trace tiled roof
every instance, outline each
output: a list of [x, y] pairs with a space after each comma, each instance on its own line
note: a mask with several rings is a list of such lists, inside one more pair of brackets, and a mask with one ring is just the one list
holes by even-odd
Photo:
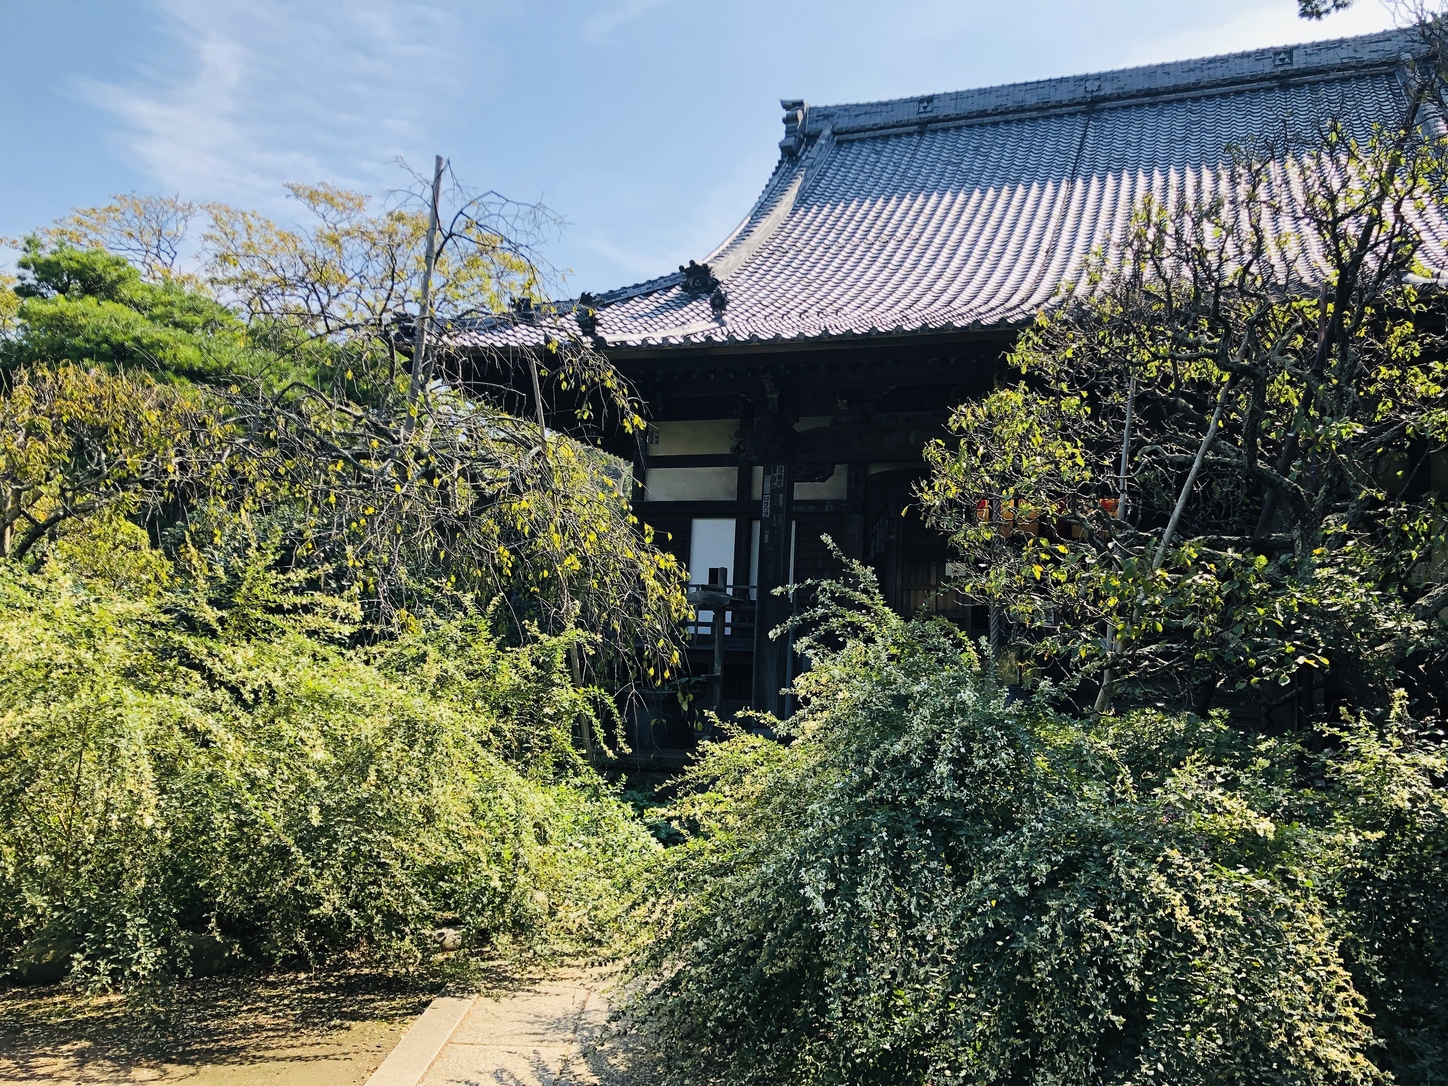
[[[689, 292], [679, 272], [596, 298], [596, 333], [608, 346], [701, 345], [712, 343], [821, 339], [1009, 325], [1027, 320], [1079, 279], [1091, 254], [1117, 249], [1144, 194], [1166, 200], [1219, 187], [1230, 146], [1282, 147], [1332, 117], [1342, 118], [1360, 139], [1377, 123], [1399, 124], [1407, 105], [1403, 59], [1417, 40], [1408, 31], [1043, 81], [867, 104], [822, 107], [790, 102], [780, 160], [754, 209], [705, 261], [727, 303], [717, 310], [708, 290]], [[558, 308], [565, 315], [522, 324], [504, 316], [477, 323], [459, 337], [463, 342], [499, 346], [581, 336], [570, 302]], [[1433, 269], [1448, 268], [1448, 227], [1435, 208], [1424, 224], [1424, 261]]]

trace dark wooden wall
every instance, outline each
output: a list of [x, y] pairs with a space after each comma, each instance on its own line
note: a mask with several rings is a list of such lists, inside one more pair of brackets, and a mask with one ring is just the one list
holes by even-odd
[[[910, 612], [935, 595], [950, 555], [945, 541], [910, 510], [913, 486], [923, 473], [921, 450], [928, 441], [945, 437], [950, 409], [990, 388], [1001, 376], [1008, 337], [998, 334], [847, 344], [806, 350], [695, 351], [669, 350], [610, 352], [614, 362], [639, 390], [654, 423], [737, 419], [732, 446], [726, 456], [666, 457], [652, 455], [647, 444], [620, 440], [615, 451], [634, 460], [640, 483], [651, 467], [738, 465], [740, 481], [733, 501], [642, 501], [638, 508], [643, 520], [673, 537], [662, 544], [688, 562], [691, 520], [698, 517], [736, 517], [734, 581], [749, 568], [750, 522], [760, 520], [757, 627], [750, 650], [734, 649], [726, 666], [726, 701], [782, 713], [790, 708], [779, 692], [789, 680], [793, 663], [787, 642], [769, 640], [767, 631], [789, 619], [792, 602], [769, 591], [789, 580], [792, 547], [795, 582], [838, 575], [841, 563], [820, 537], [828, 534], [843, 556], [874, 566], [891, 605]], [[825, 499], [805, 497], [797, 483], [817, 481], [834, 465], [845, 465], [843, 494]], [[933, 609], [970, 624], [972, 611], [959, 601], [939, 599]], [[751, 472], [757, 467], [764, 478], [763, 494], [751, 494]]]

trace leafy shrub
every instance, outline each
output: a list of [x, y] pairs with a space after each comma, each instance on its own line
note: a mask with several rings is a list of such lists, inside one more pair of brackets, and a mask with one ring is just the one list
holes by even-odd
[[[225, 612], [148, 547], [139, 530], [119, 521], [106, 543], [83, 538], [37, 574], [0, 561], [0, 968], [62, 958], [79, 978], [133, 984], [202, 966], [205, 947], [266, 962], [313, 961], [359, 947], [386, 962], [414, 963], [431, 948], [429, 932], [441, 925], [459, 927], [473, 947], [586, 946], [607, 937], [622, 879], [654, 846], [648, 834], [596, 777], [552, 748], [532, 750], [527, 773], [508, 762], [509, 744], [529, 722], [509, 720], [507, 698], [486, 696], [490, 686], [526, 699], [528, 716], [572, 721], [580, 707], [556, 644], [506, 651], [490, 641], [486, 626], [450, 627], [440, 651], [465, 650], [468, 675], [445, 682], [397, 663], [403, 651], [420, 652], [427, 633], [389, 650], [346, 648], [329, 637], [322, 601], [289, 593], [262, 554], [238, 574]], [[568, 732], [543, 739], [566, 745]]]
[[1344, 954], [1371, 1009], [1380, 1044], [1375, 1057], [1401, 1083], [1435, 1083], [1448, 1078], [1448, 788], [1448, 762], [1439, 751], [1394, 738], [1380, 740], [1366, 727], [1337, 730], [1338, 754], [1326, 758], [1322, 770], [1323, 810], [1319, 816], [1329, 847], [1320, 877], [1341, 910]]
[[[1366, 914], [1415, 944], [1419, 979], [1444, 989], [1443, 905], [1419, 900], [1415, 917], [1436, 916], [1437, 929], [1390, 917], [1418, 874], [1406, 871], [1411, 833], [1404, 827], [1391, 847], [1378, 828], [1384, 803], [1358, 812], [1365, 772], [1387, 804], [1421, 823], [1444, 810], [1427, 763], [1405, 758], [1356, 727], [1323, 767], [1290, 742], [1248, 743], [1217, 722], [1145, 712], [1092, 725], [1061, 717], [1038, 702], [1013, 700], [950, 628], [893, 616], [867, 582], [860, 591], [824, 585], [820, 633], [802, 642], [814, 664], [798, 686], [804, 706], [787, 747], [741, 733], [713, 747], [688, 775], [673, 817], [691, 838], [653, 871], [654, 934], [638, 958], [649, 983], [634, 1009], [657, 1029], [678, 1083], [1345, 1083], [1383, 1081], [1371, 1010], [1385, 1039], [1400, 1031], [1367, 974], [1384, 969], [1383, 944], [1362, 925]], [[1301, 787], [1303, 767], [1332, 776], [1317, 789]], [[1380, 878], [1380, 903], [1363, 903], [1362, 882]], [[1375, 848], [1401, 860], [1370, 862]]]

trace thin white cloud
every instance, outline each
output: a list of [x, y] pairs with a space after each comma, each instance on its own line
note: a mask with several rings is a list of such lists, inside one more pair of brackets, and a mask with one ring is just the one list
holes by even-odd
[[625, 24], [634, 21], [652, 10], [669, 2], [669, 0], [623, 0], [623, 2], [607, 10], [598, 13], [585, 20], [581, 28], [581, 33], [584, 39], [594, 44], [610, 44], [612, 31]]
[[432, 95], [450, 77], [443, 18], [432, 6], [395, 0], [356, 0], [343, 6], [316, 0], [155, 0], [176, 48], [164, 69], [153, 63], [125, 82], [84, 82], [83, 94], [119, 122], [116, 138], [127, 160], [163, 188], [198, 197], [274, 203], [284, 181], [326, 179], [375, 189], [378, 179], [397, 180], [385, 164], [408, 147]]

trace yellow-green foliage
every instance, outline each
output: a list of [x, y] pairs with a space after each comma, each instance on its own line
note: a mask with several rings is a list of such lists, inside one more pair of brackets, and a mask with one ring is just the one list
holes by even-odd
[[101, 514], [148, 515], [162, 504], [236, 470], [215, 455], [225, 426], [216, 406], [194, 388], [163, 386], [145, 378], [131, 379], [65, 362], [53, 367], [13, 372], [0, 403], [0, 557], [22, 560], [46, 535], [73, 520]]
[[[425, 632], [388, 651], [347, 649], [329, 641], [313, 598], [288, 614], [286, 586], [233, 593], [230, 609], [217, 611], [123, 522], [57, 547], [57, 556], [37, 574], [0, 562], [0, 954], [22, 966], [40, 945], [72, 951], [75, 974], [103, 982], [134, 982], [188, 968], [196, 935], [220, 935], [237, 954], [265, 962], [317, 959], [358, 947], [391, 961], [416, 962], [439, 924], [460, 927], [473, 947], [585, 946], [607, 936], [621, 879], [654, 847], [649, 836], [597, 778], [557, 750], [531, 751], [526, 774], [507, 760], [519, 734], [550, 714], [570, 723], [579, 709], [559, 648], [499, 649], [483, 625], [448, 628], [438, 649], [466, 661], [455, 673], [398, 665], [400, 654], [426, 655]], [[567, 727], [536, 742], [567, 746]], [[248, 576], [265, 580], [265, 553]], [[509, 719], [518, 704], [530, 719]]]
[[1295, 743], [1246, 740], [1219, 722], [1147, 711], [1085, 723], [1010, 696], [951, 627], [895, 617], [868, 585], [858, 591], [823, 585], [822, 635], [800, 641], [814, 665], [797, 686], [804, 705], [789, 746], [743, 734], [711, 747], [687, 777], [673, 817], [689, 839], [656, 868], [649, 895], [655, 928], [640, 955], [646, 984], [634, 1009], [652, 1022], [675, 1082], [909, 1086], [913, 1084], [1334, 1084], [1437, 1081], [1448, 1036], [1448, 803], [1440, 786], [1444, 758], [1383, 741], [1365, 726], [1347, 725], [1320, 756]]

